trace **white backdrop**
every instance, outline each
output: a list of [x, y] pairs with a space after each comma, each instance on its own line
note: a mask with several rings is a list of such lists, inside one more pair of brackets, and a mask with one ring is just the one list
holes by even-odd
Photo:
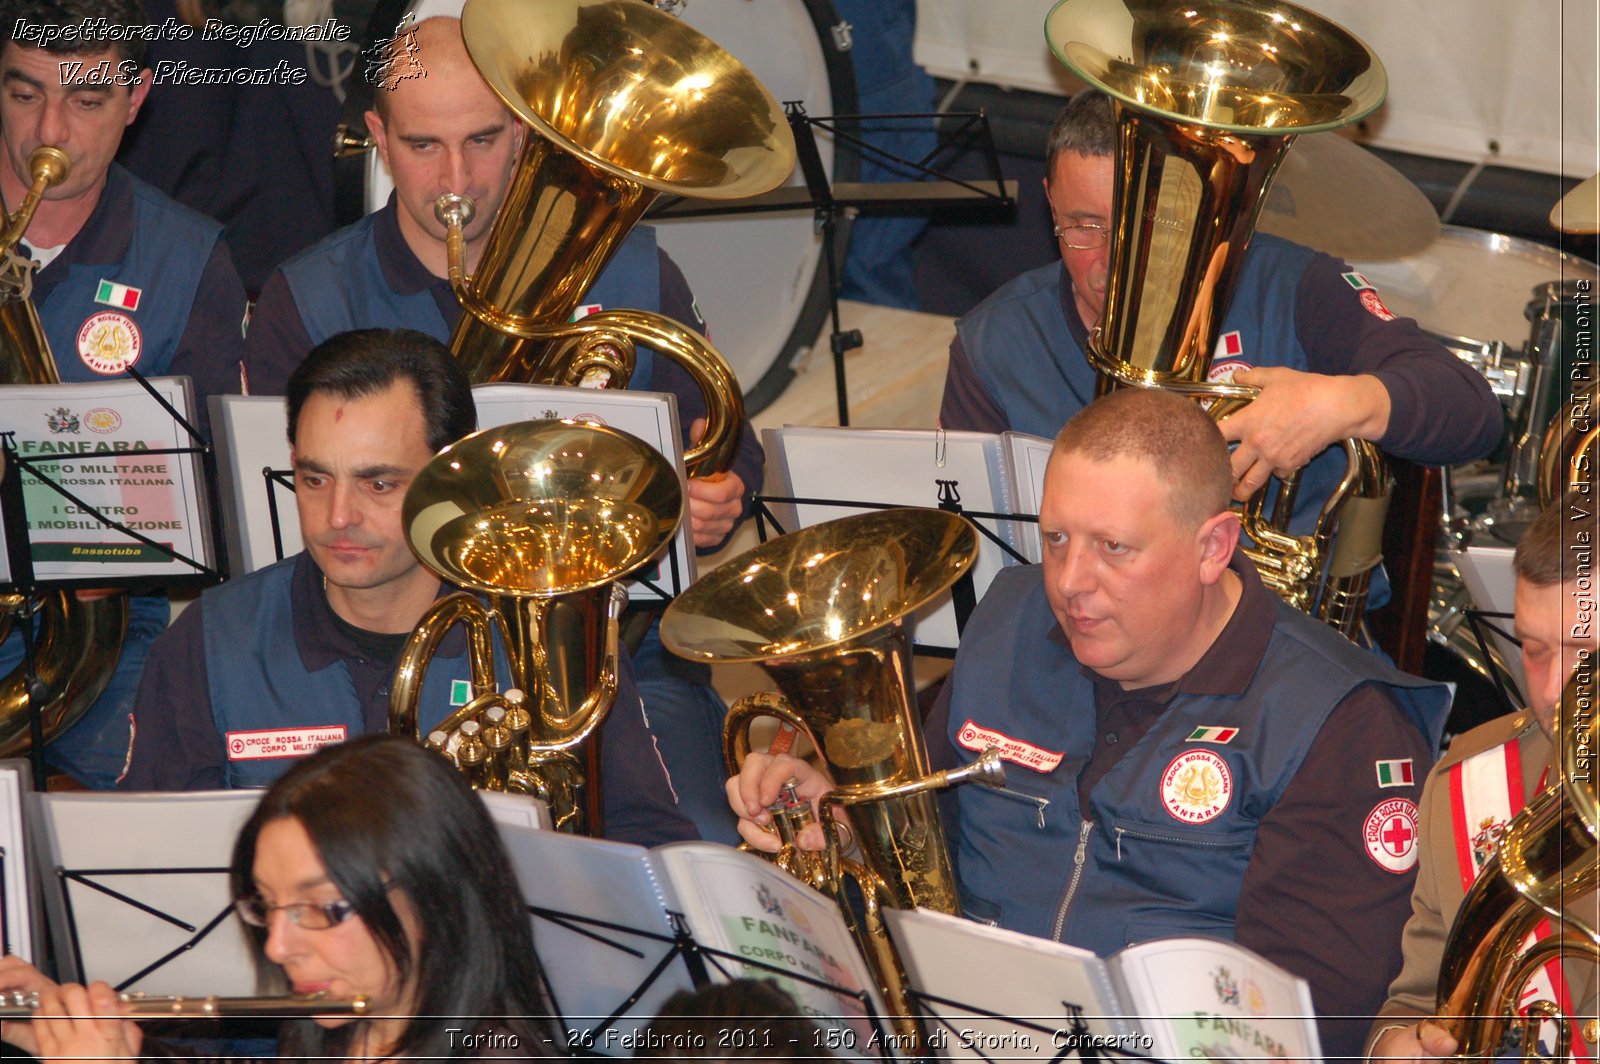
[[[1600, 170], [1600, 77], [1596, 77], [1600, 8], [1595, 0], [1299, 0], [1300, 4], [1333, 20], [1363, 39], [1383, 59], [1391, 82], [1388, 101], [1368, 122], [1372, 135], [1364, 143], [1413, 153], [1586, 178]], [[1078, 86], [1048, 51], [1041, 26], [1054, 0], [918, 0], [917, 60], [936, 76], [985, 82], [1035, 91], [1069, 94]]]

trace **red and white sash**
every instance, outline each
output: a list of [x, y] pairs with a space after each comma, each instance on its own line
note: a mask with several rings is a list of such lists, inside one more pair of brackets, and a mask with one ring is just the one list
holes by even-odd
[[[1455, 847], [1463, 891], [1469, 890], [1482, 868], [1497, 851], [1507, 824], [1524, 806], [1523, 775], [1519, 740], [1513, 739], [1503, 745], [1479, 753], [1451, 767], [1449, 774]], [[1554, 1001], [1566, 1016], [1572, 1017], [1572, 1053], [1575, 1060], [1593, 1061], [1581, 1036], [1579, 1020], [1575, 1015], [1562, 964], [1557, 960], [1548, 963], [1524, 988], [1519, 1002], [1524, 1006], [1540, 1000]], [[1524, 950], [1553, 933], [1549, 920], [1544, 918], [1522, 944]], [[1540, 1038], [1547, 1046], [1553, 1043], [1553, 1029]]]

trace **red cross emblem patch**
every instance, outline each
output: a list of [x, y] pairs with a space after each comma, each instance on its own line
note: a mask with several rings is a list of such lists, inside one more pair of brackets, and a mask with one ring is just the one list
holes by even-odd
[[1378, 804], [1366, 819], [1363, 832], [1364, 841], [1368, 854], [1379, 866], [1392, 873], [1402, 874], [1411, 870], [1417, 862], [1417, 832], [1418, 810], [1414, 803], [1406, 799], [1390, 799]]

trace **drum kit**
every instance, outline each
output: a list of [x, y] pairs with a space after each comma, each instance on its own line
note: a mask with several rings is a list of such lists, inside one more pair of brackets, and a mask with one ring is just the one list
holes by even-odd
[[[1397, 315], [1415, 319], [1423, 331], [1482, 374], [1503, 406], [1507, 429], [1501, 449], [1485, 460], [1446, 470], [1441, 543], [1436, 563], [1429, 638], [1486, 680], [1520, 677], [1520, 663], [1473, 633], [1467, 613], [1477, 608], [1456, 563], [1468, 546], [1514, 547], [1552, 489], [1553, 451], [1571, 446], [1558, 431], [1564, 406], [1574, 399], [1572, 363], [1592, 331], [1589, 316], [1600, 271], [1593, 262], [1539, 243], [1482, 230], [1444, 224], [1426, 247], [1397, 256], [1387, 249], [1355, 247], [1345, 252], [1352, 265], [1382, 290], [1386, 305]], [[1599, 176], [1577, 185], [1550, 211], [1551, 226], [1568, 234], [1600, 232]], [[1407, 233], [1425, 233], [1428, 223], [1401, 220]], [[1402, 238], [1386, 240], [1392, 249]]]

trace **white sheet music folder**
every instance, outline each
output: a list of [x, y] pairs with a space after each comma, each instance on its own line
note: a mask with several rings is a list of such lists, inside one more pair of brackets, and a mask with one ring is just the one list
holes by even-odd
[[227, 873], [235, 837], [260, 800], [259, 790], [171, 793], [56, 793], [39, 796], [50, 861], [46, 900], [53, 935], [61, 944], [62, 976], [78, 981], [103, 980], [118, 988], [160, 995], [249, 995], [256, 991], [256, 973], [244, 934], [232, 913]]
[[[674, 991], [693, 988], [693, 974], [684, 957], [671, 957], [676, 918], [696, 944], [728, 955], [703, 957], [707, 975], [714, 983], [737, 977], [774, 978], [819, 1026], [818, 1047], [801, 1047], [814, 1057], [824, 1045], [842, 1057], [878, 1057], [870, 1016], [885, 1015], [872, 980], [833, 902], [759, 858], [713, 842], [674, 843], [652, 848], [499, 824], [532, 917], [532, 926], [557, 1018], [578, 1048], [609, 1056], [630, 1056], [634, 1039]], [[799, 974], [842, 988], [833, 991], [793, 977]], [[777, 971], [742, 962], [740, 957], [769, 962]], [[864, 995], [870, 1004], [863, 1008], [855, 994]]]
[[[992, 434], [935, 430], [861, 429], [788, 425], [762, 433], [768, 459], [766, 495], [837, 500], [895, 506], [937, 507], [951, 495], [967, 512], [1014, 513], [1012, 492], [1000, 436]], [[919, 646], [954, 650], [959, 640], [954, 609], [948, 592], [918, 615], [913, 638]], [[776, 504], [772, 509], [786, 532], [859, 513], [856, 508], [811, 504]], [[1008, 563], [1008, 556], [1000, 546], [980, 534], [978, 559], [972, 570], [975, 597], [980, 600], [997, 572]], [[1009, 544], [1015, 545], [1014, 521], [982, 522]]]

